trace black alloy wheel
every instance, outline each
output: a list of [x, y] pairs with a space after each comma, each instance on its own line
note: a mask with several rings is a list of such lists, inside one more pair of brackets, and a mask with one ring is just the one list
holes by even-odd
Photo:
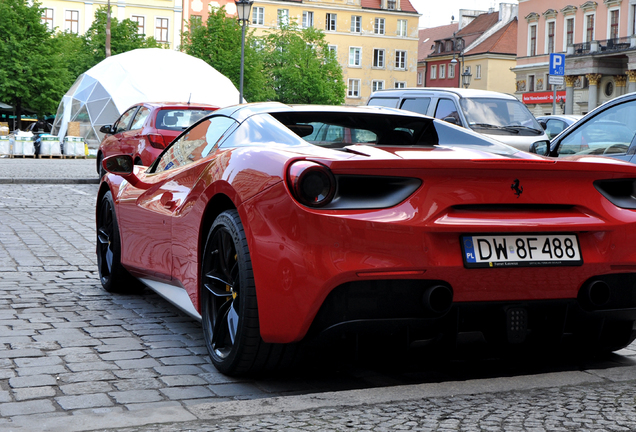
[[204, 250], [201, 278], [202, 321], [205, 343], [213, 363], [220, 372], [230, 375], [238, 375], [254, 371], [261, 350], [269, 346], [261, 340], [253, 273], [246, 238], [237, 210], [228, 210], [218, 216], [210, 230]]
[[97, 263], [100, 280], [103, 287], [107, 292], [132, 293], [137, 293], [144, 289], [141, 283], [130, 275], [126, 269], [121, 265], [121, 246], [118, 226], [112, 194], [109, 190], [104, 195], [100, 201], [97, 216], [97, 239], [96, 243]]

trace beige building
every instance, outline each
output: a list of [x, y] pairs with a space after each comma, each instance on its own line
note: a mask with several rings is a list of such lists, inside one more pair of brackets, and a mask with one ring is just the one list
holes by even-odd
[[[336, 51], [338, 60], [342, 68], [347, 91], [345, 105], [364, 105], [373, 90], [388, 88], [413, 87], [417, 84], [418, 14], [409, 0], [311, 0], [292, 1], [270, 0], [257, 0], [253, 5], [250, 20], [250, 29], [255, 29], [257, 34], [263, 34], [269, 29], [277, 27], [281, 21], [294, 20], [302, 27], [312, 26], [324, 31], [330, 48]], [[233, 14], [236, 10], [234, 2], [214, 1], [206, 5], [199, 0], [191, 0], [187, 7], [186, 14], [201, 16], [204, 21], [210, 7], [225, 6], [228, 13]]]
[[[112, 16], [121, 21], [127, 18], [137, 22], [139, 26], [139, 33], [154, 37], [158, 41], [174, 49], [180, 45], [180, 37], [184, 22], [182, 0], [135, 0], [131, 2], [124, 0], [111, 0]], [[42, 6], [45, 10], [42, 19], [52, 30], [67, 31], [78, 34], [84, 34], [90, 27], [94, 20], [96, 11], [107, 4], [106, 0], [90, 1], [62, 0], [42, 0]]]

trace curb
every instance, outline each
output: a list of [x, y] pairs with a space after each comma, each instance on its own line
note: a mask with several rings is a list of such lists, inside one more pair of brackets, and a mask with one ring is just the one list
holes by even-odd
[[80, 178], [75, 179], [71, 178], [55, 178], [51, 179], [43, 178], [0, 178], [0, 184], [100, 184], [100, 179], [96, 178], [92, 179]]

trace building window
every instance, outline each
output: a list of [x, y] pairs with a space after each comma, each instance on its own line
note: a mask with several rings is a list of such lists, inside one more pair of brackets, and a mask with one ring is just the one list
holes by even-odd
[[351, 19], [351, 32], [354, 33], [361, 33], [361, 16], [352, 16]]
[[155, 38], [157, 42], [164, 43], [168, 43], [168, 18], [156, 18], [155, 31]]
[[254, 7], [253, 10], [252, 20], [252, 24], [257, 25], [264, 25], [264, 7]]
[[376, 92], [375, 91], [384, 89], [384, 81], [379, 80], [375, 80], [373, 81], [372, 82], [372, 91]]
[[436, 65], [432, 65], [431, 67], [430, 74], [430, 78], [432, 79], [436, 79], [437, 77], [437, 67]]
[[350, 47], [349, 58], [349, 66], [352, 67], [357, 67], [361, 66], [361, 48], [359, 47]]
[[594, 14], [586, 15], [585, 24], [586, 22], [585, 41], [583, 42], [590, 42], [594, 40], [594, 24], [595, 16]]
[[[418, 85], [422, 85], [422, 72], [418, 72], [417, 75], [417, 83]], [[449, 70], [450, 72], [450, 69]]]
[[46, 25], [50, 32], [54, 30], [54, 9], [50, 8], [44, 8], [41, 20], [42, 23]]
[[406, 82], [395, 82], [395, 83], [394, 87], [397, 88], [406, 88]]
[[481, 79], [481, 65], [476, 65], [476, 79]]
[[313, 27], [314, 23], [314, 13], [311, 11], [303, 11], [302, 26], [304, 28], [308, 28]]
[[374, 33], [382, 35], [385, 34], [385, 19], [383, 18], [375, 18], [374, 29]]
[[326, 16], [326, 25], [325, 29], [328, 31], [336, 31], [337, 18], [337, 14], [327, 13]]
[[397, 23], [397, 36], [404, 37], [408, 36], [407, 35], [407, 20], [405, 20], [399, 19]]
[[453, 63], [449, 63], [448, 68], [448, 77], [450, 78], [454, 78], [455, 76], [455, 64]]
[[439, 67], [439, 78], [441, 79], [445, 79], [446, 77], [446, 65], [444, 64], [440, 64]]
[[75, 10], [66, 10], [65, 13], [65, 31], [76, 34], [79, 34], [79, 11]]
[[555, 41], [555, 21], [551, 21], [547, 23], [546, 30], [546, 52], [549, 53], [554, 53]]
[[287, 9], [278, 9], [277, 12], [277, 24], [278, 26], [287, 25], [289, 24], [289, 10]]
[[617, 39], [619, 36], [619, 11], [620, 10], [616, 9], [609, 12], [610, 16], [609, 15], [610, 20], [609, 33], [609, 39]]
[[[132, 21], [137, 23], [137, 34], [141, 35], [145, 35], [145, 17], [143, 16], [139, 16], [133, 15], [131, 18]], [[191, 16], [191, 22], [195, 22], [194, 21]], [[200, 23], [201, 21], [200, 16], [198, 22]]]
[[360, 96], [360, 79], [349, 79], [348, 82], [348, 97], [355, 98], [359, 98]]
[[533, 75], [529, 75], [528, 78], [528, 91], [531, 92], [535, 91], [535, 76]]
[[385, 66], [385, 50], [383, 49], [374, 49], [373, 58], [373, 67], [380, 68], [384, 68]]
[[395, 10], [396, 8], [396, 0], [387, 0], [387, 9], [390, 10]]
[[570, 17], [565, 20], [565, 33], [566, 31], [565, 38], [564, 37], [565, 42], [564, 51], [567, 50], [567, 46], [572, 45], [573, 45], [574, 41], [574, 25], [575, 21], [574, 17]]
[[537, 31], [537, 26], [538, 25], [534, 24], [529, 26], [529, 44], [528, 55], [531, 56], [536, 56], [537, 52], [536, 53]]
[[396, 49], [395, 60], [395, 68], [405, 70], [406, 68], [406, 57], [407, 51], [397, 50]]
[[328, 48], [330, 52], [333, 52], [335, 57], [337, 57], [337, 45], [329, 45]]

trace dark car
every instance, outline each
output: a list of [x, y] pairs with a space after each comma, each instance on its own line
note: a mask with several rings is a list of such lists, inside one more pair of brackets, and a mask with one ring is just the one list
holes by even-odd
[[536, 153], [549, 155], [555, 157], [561, 157], [583, 155], [598, 155], [609, 156], [636, 164], [636, 120], [636, 93], [631, 93], [613, 99], [596, 108], [559, 135], [551, 142], [549, 151], [543, 146], [533, 149]]
[[583, 115], [547, 115], [543, 116], [535, 117], [539, 123], [544, 129], [550, 140], [554, 138], [560, 133], [575, 123], [583, 117]]
[[170, 142], [176, 138], [181, 132], [201, 118], [218, 108], [217, 106], [201, 104], [177, 103], [167, 103], [142, 103], [136, 104], [126, 110], [113, 125], [105, 125], [99, 130], [106, 135], [99, 147], [97, 157], [97, 170], [102, 176], [104, 172], [101, 166], [101, 162], [105, 157], [115, 154], [127, 154], [132, 156], [135, 164], [149, 166]]

